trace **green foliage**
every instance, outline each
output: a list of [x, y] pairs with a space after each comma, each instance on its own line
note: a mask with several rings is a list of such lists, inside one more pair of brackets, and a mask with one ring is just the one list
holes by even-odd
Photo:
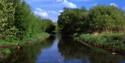
[[82, 39], [89, 42], [99, 42], [97, 43], [102, 42], [110, 42], [114, 41], [112, 42], [117, 41], [122, 41], [123, 39], [124, 34], [122, 33], [111, 33], [107, 32], [109, 33], [100, 33], [99, 35], [89, 34], [84, 34], [80, 35], [80, 39]]
[[5, 35], [14, 35], [16, 30], [15, 26], [13, 25], [14, 23], [14, 15], [15, 11], [14, 0], [9, 1], [7, 0], [0, 0], [0, 34]]
[[53, 23], [52, 24], [51, 20], [44, 20], [33, 14], [33, 13], [30, 8], [25, 2], [24, 0], [0, 0], [0, 46], [10, 46], [10, 48], [6, 48], [6, 47], [1, 50], [0, 48], [0, 56], [4, 56], [2, 57], [4, 58], [8, 57], [11, 53], [12, 51], [10, 50], [11, 46], [13, 47], [17, 45], [23, 45], [27, 43], [25, 42], [33, 42], [42, 41], [50, 36], [49, 35], [47, 32], [51, 32], [55, 29]]
[[0, 0], [0, 40], [4, 40], [4, 42], [6, 41], [13, 42], [14, 40], [14, 43], [16, 39], [17, 43], [20, 39], [20, 42], [24, 40], [31, 39], [34, 37], [38, 37], [39, 34], [40, 36], [40, 37], [45, 35], [48, 36], [48, 34], [44, 32], [52, 32], [55, 28], [54, 29], [55, 25], [53, 25], [52, 21], [47, 19], [42, 19], [35, 15], [34, 14], [31, 10], [29, 6], [26, 4], [24, 0], [10, 0], [12, 1], [6, 0]]
[[64, 9], [64, 12], [59, 16], [58, 23], [59, 28], [62, 33], [66, 33], [70, 34], [70, 33], [72, 34], [77, 32], [78, 33], [86, 33], [101, 32], [105, 32], [103, 31], [109, 32], [107, 31], [112, 32], [124, 32], [125, 30], [125, 15], [122, 10], [118, 9], [117, 7], [111, 6], [97, 6], [93, 8], [88, 11], [83, 9]]
[[62, 15], [59, 16], [58, 22], [58, 25], [61, 32], [64, 33], [73, 34], [71, 33], [80, 32], [81, 30], [80, 26], [81, 28], [83, 24], [84, 26], [84, 20], [85, 22], [87, 18], [86, 17], [87, 13], [88, 14], [86, 10], [84, 9], [66, 9], [68, 8], [64, 9], [64, 12], [60, 14]]
[[92, 31], [98, 32], [107, 31], [117, 31], [115, 32], [124, 31], [125, 29], [125, 23], [124, 19], [125, 21], [125, 16], [122, 10], [119, 9], [113, 6], [99, 6], [95, 7], [89, 11], [89, 20], [87, 20], [91, 23], [87, 23], [90, 25]]
[[[125, 13], [120, 9], [116, 7], [112, 6], [97, 6], [89, 10], [77, 9], [64, 9], [64, 13], [63, 11], [59, 17], [58, 22], [59, 29], [58, 27], [59, 31], [63, 34], [66, 34], [75, 36], [74, 40], [75, 39], [78, 40], [82, 40], [86, 42], [95, 46], [99, 46], [98, 45], [103, 47], [104, 45], [107, 49], [108, 48], [114, 49], [113, 48], [119, 49], [123, 49], [125, 50], [124, 46], [125, 46], [124, 42], [125, 42], [123, 34], [125, 31]], [[96, 33], [98, 34], [95, 34]], [[81, 34], [83, 35], [80, 35]]]
[[[52, 22], [51, 20], [46, 19], [42, 19], [35, 15], [34, 14], [31, 10], [29, 6], [26, 4], [24, 0], [0, 0], [0, 47], [5, 46], [5, 48], [0, 49], [0, 59], [1, 57], [5, 58], [8, 57], [11, 53], [12, 52], [11, 47], [15, 47], [17, 45], [23, 45], [27, 43], [28, 42], [35, 42], [42, 41], [49, 37], [49, 34], [46, 32], [50, 32], [49, 33], [53, 31], [54, 31], [55, 27], [55, 26]], [[6, 46], [8, 47], [10, 48], [6, 48]]]
[[41, 29], [45, 32], [51, 33], [51, 32], [55, 30], [55, 26], [53, 22], [52, 24], [52, 21], [48, 19], [42, 19], [42, 24], [41, 22], [42, 27], [41, 25], [42, 28]]
[[[96, 37], [93, 36], [89, 34], [84, 34], [80, 35], [80, 41], [81, 39], [88, 42], [95, 42]], [[90, 39], [91, 39], [91, 40], [90, 41]]]
[[99, 35], [89, 34], [83, 34], [79, 36], [79, 40], [82, 40], [86, 42], [95, 46], [97, 45], [102, 46], [104, 46], [104, 48], [110, 48], [123, 49], [125, 50], [124, 46], [125, 46], [124, 42], [124, 38], [122, 37], [124, 37], [124, 33], [111, 33], [107, 32], [109, 33], [100, 33]]

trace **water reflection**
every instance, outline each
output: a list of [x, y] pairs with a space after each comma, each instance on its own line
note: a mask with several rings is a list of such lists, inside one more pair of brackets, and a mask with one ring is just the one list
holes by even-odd
[[36, 63], [58, 63], [62, 62], [62, 58], [63, 59], [58, 50], [58, 46], [57, 48], [58, 43], [58, 39], [56, 38], [54, 41], [54, 42], [51, 47], [42, 49], [41, 52], [42, 50], [41, 54], [39, 54], [37, 58]]
[[125, 57], [121, 55], [113, 55], [110, 53], [104, 50], [100, 49], [91, 49], [85, 46], [84, 46], [78, 42], [75, 41], [71, 38], [73, 37], [64, 36], [59, 39], [57, 36], [56, 39], [53, 37], [51, 37], [45, 41], [36, 43], [37, 44], [31, 45], [27, 45], [18, 50], [16, 48], [16, 51], [13, 51], [12, 55], [6, 59], [2, 62], [0, 62], [1, 63], [125, 63]]
[[9, 55], [11, 56], [1, 62], [0, 63], [35, 63], [37, 55], [38, 54], [42, 53], [41, 52], [41, 49], [44, 48], [49, 48], [51, 46], [54, 39], [53, 35], [52, 37], [51, 37], [46, 40], [42, 42], [39, 42], [35, 44], [31, 45], [26, 45], [22, 47], [18, 50], [19, 49], [15, 49], [15, 51], [13, 51], [11, 55]]
[[77, 42], [74, 42], [71, 37], [64, 37], [66, 38], [61, 38], [59, 43], [58, 46], [60, 52], [65, 59], [78, 59], [87, 58], [88, 55], [84, 54], [86, 52], [87, 53], [90, 51], [87, 49], [90, 49], [86, 47], [82, 47], [83, 45]]
[[[125, 57], [121, 55], [113, 55], [110, 53], [104, 50], [100, 49], [90, 49], [84, 46], [77, 42], [73, 41], [74, 40], [70, 37], [64, 36], [66, 37], [61, 38], [61, 39], [58, 46], [60, 51], [60, 52], [65, 59], [68, 60], [66, 59], [73, 61], [70, 63], [74, 62], [73, 60], [75, 59], [76, 61], [76, 59], [80, 61], [75, 62], [78, 63], [125, 63], [124, 61], [125, 59]], [[67, 62], [69, 63], [71, 62]]]

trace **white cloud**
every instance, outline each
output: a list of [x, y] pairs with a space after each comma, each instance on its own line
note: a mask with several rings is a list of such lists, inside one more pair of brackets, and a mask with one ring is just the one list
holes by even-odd
[[74, 3], [66, 1], [65, 1], [62, 3], [66, 6], [64, 7], [73, 8], [77, 8], [77, 4], [76, 6]]
[[48, 18], [48, 13], [44, 10], [40, 8], [36, 8], [35, 12], [34, 10], [35, 15], [37, 15], [43, 18]]
[[25, 1], [29, 3], [27, 4], [29, 4], [34, 7], [32, 8], [34, 12], [34, 14], [41, 17], [42, 18], [50, 19], [54, 21], [57, 21], [58, 17], [58, 14], [59, 16], [62, 11], [63, 13], [63, 9], [64, 7], [69, 8], [77, 8], [77, 5], [74, 3], [68, 0], [27, 0]]
[[59, 13], [63, 12], [63, 10], [59, 10]]
[[110, 3], [111, 6], [119, 7], [118, 6], [116, 3]]
[[41, 17], [42, 18], [50, 19], [55, 22], [57, 21], [58, 14], [59, 16], [62, 11], [63, 13], [63, 10], [57, 10], [59, 11], [53, 10], [45, 10], [40, 8], [36, 8], [34, 12], [34, 14]]
[[73, 8], [77, 8], [77, 5], [67, 0], [56, 0], [56, 1], [61, 3], [61, 5], [62, 3], [64, 7]]

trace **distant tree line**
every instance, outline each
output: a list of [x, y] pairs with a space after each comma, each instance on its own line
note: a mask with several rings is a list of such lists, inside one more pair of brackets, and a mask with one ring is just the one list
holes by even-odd
[[64, 10], [59, 17], [58, 22], [59, 31], [64, 34], [82, 33], [86, 33], [101, 32], [124, 32], [125, 30], [125, 13], [120, 9], [114, 6], [97, 6], [89, 10], [84, 9], [86, 8], [78, 9], [73, 9], [65, 8]]

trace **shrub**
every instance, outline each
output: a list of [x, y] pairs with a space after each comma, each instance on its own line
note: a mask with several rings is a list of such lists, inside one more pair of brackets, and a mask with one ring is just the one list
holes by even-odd
[[111, 48], [120, 49], [124, 49], [125, 51], [124, 45], [125, 47], [124, 41], [124, 37], [123, 39], [124, 35], [123, 33], [111, 33], [107, 32], [109, 33], [104, 32], [102, 33], [100, 33], [100, 34], [96, 36], [92, 34], [82, 34], [79, 36], [79, 40], [82, 40], [88, 43], [93, 45], [94, 44], [102, 46], [105, 46], [107, 48]]

